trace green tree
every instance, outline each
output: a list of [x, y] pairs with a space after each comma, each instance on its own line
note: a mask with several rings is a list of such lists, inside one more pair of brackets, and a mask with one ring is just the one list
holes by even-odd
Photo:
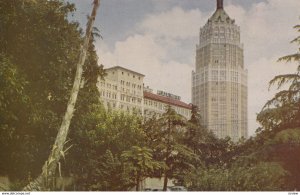
[[[90, 174], [85, 175], [86, 178], [82, 181], [81, 186], [84, 184], [83, 189], [91, 190], [112, 191], [119, 191], [128, 189], [134, 185], [131, 179], [130, 170], [125, 166], [123, 164], [117, 155], [113, 155], [111, 151], [107, 150], [104, 154], [98, 157], [98, 159], [93, 159], [89, 160], [89, 165], [93, 165], [93, 170], [90, 170]], [[94, 163], [98, 164], [95, 166], [92, 164]], [[78, 188], [81, 189], [83, 188]]]
[[[90, 114], [81, 115], [75, 114], [74, 119], [75, 119], [71, 126], [71, 130], [70, 134], [71, 142], [74, 145], [66, 157], [67, 166], [65, 168], [68, 173], [73, 175], [76, 179], [75, 183], [77, 190], [95, 190], [102, 191], [106, 190], [111, 191], [124, 191], [135, 185], [130, 174], [130, 170], [126, 167], [122, 165], [121, 156], [122, 152], [125, 151], [130, 150], [132, 146], [143, 146], [146, 139], [141, 127], [141, 118], [135, 115], [131, 115], [127, 113], [114, 111], [106, 111], [101, 104], [85, 104], [79, 104]], [[114, 162], [112, 167], [108, 169], [109, 161]], [[80, 96], [79, 101], [86, 101], [84, 96]], [[110, 174], [114, 176], [109, 178], [103, 177]]]
[[128, 169], [132, 171], [136, 182], [136, 191], [140, 191], [140, 184], [142, 180], [143, 180], [145, 176], [149, 176], [152, 172], [162, 167], [160, 163], [154, 160], [152, 154], [152, 150], [146, 147], [144, 147], [132, 146], [130, 150], [124, 151], [121, 155], [121, 157], [125, 163], [125, 165]]
[[216, 167], [209, 169], [196, 169], [188, 174], [185, 179], [185, 185], [189, 187], [187, 188], [192, 191], [279, 191], [284, 189], [284, 178], [287, 173], [281, 166], [279, 163], [271, 162], [262, 162], [258, 163], [252, 164], [235, 163], [229, 168], [220, 168]]
[[186, 129], [184, 142], [187, 146], [193, 150], [194, 154], [198, 155], [202, 163], [195, 164], [195, 166], [200, 166], [203, 162], [205, 166], [220, 164], [225, 163], [226, 159], [225, 158], [226, 155], [229, 155], [229, 151], [230, 151], [233, 144], [228, 138], [224, 139], [219, 139], [214, 135], [212, 131], [207, 130], [201, 123], [201, 118], [197, 107], [192, 105], [192, 113], [191, 118], [186, 125]]
[[[80, 35], [77, 29], [78, 25], [69, 23], [66, 19], [67, 14], [74, 10], [74, 6], [69, 4], [65, 4], [59, 1], [25, 1], [21, 3], [17, 1], [11, 1], [5, 0], [0, 2], [0, 24], [1, 28], [0, 33], [0, 54], [10, 61], [10, 67], [16, 70], [16, 74], [19, 78], [18, 83], [9, 90], [1, 86], [1, 92], [6, 93], [19, 85], [23, 86], [22, 96], [26, 98], [26, 103], [17, 105], [19, 110], [8, 108], [18, 117], [15, 123], [15, 130], [11, 128], [7, 130], [7, 134], [3, 136], [7, 144], [11, 136], [10, 144], [6, 147], [10, 148], [9, 153], [2, 158], [8, 159], [7, 164], [3, 166], [5, 169], [3, 173], [9, 175], [11, 180], [27, 178], [29, 172], [35, 177], [38, 173], [36, 167], [40, 167], [45, 159], [57, 130], [63, 113], [62, 105], [66, 105], [67, 97], [72, 81], [70, 79], [73, 74], [75, 59], [78, 53], [79, 45], [81, 41]], [[3, 126], [10, 126], [9, 121], [2, 122]], [[13, 96], [7, 97], [6, 101], [11, 101]], [[24, 113], [18, 116], [17, 112]]]
[[[270, 81], [270, 86], [277, 85], [278, 89], [284, 89], [275, 94], [274, 98], [269, 100], [258, 115], [257, 120], [261, 123], [262, 127], [259, 131], [259, 135], [257, 139], [258, 140], [265, 159], [280, 162], [289, 173], [286, 179], [286, 189], [291, 190], [300, 188], [300, 174], [298, 168], [295, 168], [300, 165], [296, 162], [299, 162], [298, 156], [300, 146], [297, 140], [300, 126], [300, 66], [299, 64], [297, 70], [294, 74], [279, 75]], [[279, 61], [294, 62], [298, 64], [300, 60], [300, 46], [296, 53], [279, 58]], [[291, 42], [300, 45], [300, 35]], [[296, 25], [294, 28], [300, 33], [300, 25]]]
[[[262, 110], [258, 115], [257, 120], [261, 123], [264, 130], [270, 130], [277, 131], [282, 129], [300, 127], [300, 97], [299, 99], [300, 91], [300, 65], [299, 65], [296, 73], [283, 75], [279, 75], [273, 78], [270, 82], [270, 87], [277, 84], [279, 90], [282, 87], [289, 85], [288, 89], [278, 92], [275, 97], [268, 101]], [[279, 58], [279, 61], [294, 62], [299, 63], [300, 59], [300, 46], [296, 53]], [[300, 45], [300, 35], [291, 42]], [[300, 33], [300, 25], [296, 25], [294, 28]]]
[[76, 67], [76, 71], [73, 86], [64, 116], [50, 154], [42, 169], [42, 172], [40, 176], [26, 186], [25, 186], [24, 190], [28, 190], [30, 191], [35, 190], [39, 190], [44, 189], [45, 185], [45, 179], [47, 188], [48, 178], [54, 177], [56, 169], [62, 155], [64, 158], [64, 149], [69, 130], [69, 128], [74, 111], [80, 86], [82, 84], [83, 66], [85, 62], [87, 52], [89, 47], [92, 28], [96, 15], [97, 10], [99, 6], [99, 0], [94, 0], [94, 5], [93, 10], [91, 16], [88, 21], [84, 42], [80, 51], [79, 59]]
[[192, 150], [184, 145], [183, 140], [185, 132], [185, 127], [186, 121], [181, 115], [177, 114], [173, 108], [170, 105], [166, 107], [165, 113], [161, 117], [157, 118], [154, 117], [145, 122], [144, 129], [145, 133], [146, 133], [149, 146], [153, 149], [154, 153], [154, 158], [158, 161], [164, 162], [165, 165], [162, 171], [163, 173], [160, 172], [156, 174], [160, 176], [163, 175], [164, 177], [164, 185], [163, 190], [166, 191], [167, 190], [168, 180], [170, 178], [174, 178], [180, 173], [188, 169], [192, 166], [191, 161], [198, 157], [193, 154]]
[[[17, 148], [18, 146], [18, 140], [22, 140], [24, 145], [23, 154], [19, 154], [20, 157], [25, 157], [28, 159], [29, 156], [26, 150], [29, 144], [30, 138], [23, 138], [20, 136], [25, 135], [26, 137], [26, 133], [22, 133], [21, 129], [22, 124], [26, 124], [26, 119], [29, 117], [27, 112], [28, 108], [27, 104], [29, 101], [28, 97], [24, 89], [27, 85], [27, 81], [19, 71], [16, 65], [12, 63], [10, 59], [3, 54], [0, 54], [0, 118], [0, 148], [1, 146], [0, 158], [2, 159], [0, 163], [0, 173], [8, 174], [10, 177], [17, 168], [10, 165], [15, 165], [19, 163], [12, 163], [17, 157], [14, 155], [18, 155], [13, 147], [13, 142]], [[23, 168], [25, 168], [27, 164], [25, 162]], [[14, 136], [18, 135], [19, 137]]]
[[[76, 9], [73, 5], [60, 0], [46, 1], [21, 1], [23, 2], [5, 0], [0, 2], [0, 33], [1, 73], [12, 76], [0, 78], [4, 85], [11, 83], [11, 88], [9, 89], [1, 85], [0, 94], [4, 94], [5, 100], [9, 105], [14, 105], [14, 107], [5, 107], [1, 100], [0, 108], [1, 124], [1, 134], [0, 151], [1, 159], [7, 159], [1, 162], [1, 174], [9, 176], [11, 181], [21, 180], [26, 183], [28, 176], [32, 177], [36, 177], [40, 174], [40, 170], [35, 167], [42, 167], [42, 166], [51, 150], [50, 147], [53, 143], [63, 117], [72, 86], [76, 68], [75, 65], [78, 60], [80, 46], [83, 42], [82, 35], [78, 23], [68, 22], [68, 15]], [[93, 98], [98, 96], [94, 80], [99, 76], [98, 73], [103, 73], [102, 68], [97, 65], [97, 57], [95, 51], [91, 49], [88, 53], [83, 75], [85, 80], [84, 88], [85, 92], [79, 94], [79, 99], [84, 99], [80, 97], [85, 95], [85, 102], [81, 101], [77, 106], [75, 115], [79, 115], [84, 116], [90, 113], [85, 110], [87, 104], [81, 105], [81, 103], [94, 102]], [[6, 110], [12, 114], [7, 116], [3, 110]], [[6, 64], [6, 67], [1, 65]]]

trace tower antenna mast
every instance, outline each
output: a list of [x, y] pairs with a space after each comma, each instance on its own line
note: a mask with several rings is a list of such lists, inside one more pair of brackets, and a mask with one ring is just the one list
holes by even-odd
[[223, 0], [217, 0], [217, 9], [223, 9], [224, 8], [223, 5]]

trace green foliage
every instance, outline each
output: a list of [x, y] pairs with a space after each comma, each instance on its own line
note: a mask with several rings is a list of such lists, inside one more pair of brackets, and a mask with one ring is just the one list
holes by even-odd
[[[255, 153], [259, 155], [258, 157], [263, 160], [270, 160], [280, 162], [283, 168], [289, 173], [285, 181], [285, 189], [288, 190], [298, 189], [300, 186], [300, 182], [299, 178], [300, 174], [299, 167], [299, 155], [300, 149], [299, 145], [300, 109], [300, 66], [299, 64], [297, 70], [294, 74], [279, 75], [270, 81], [270, 86], [277, 85], [279, 90], [284, 87], [287, 89], [278, 92], [275, 97], [268, 101], [261, 112], [257, 115], [257, 120], [261, 123], [262, 127], [256, 139], [260, 142], [260, 151]], [[280, 58], [279, 61], [282, 61], [299, 63], [300, 57], [300, 47], [297, 52]], [[291, 42], [300, 45], [299, 36]], [[295, 25], [295, 29], [300, 32], [299, 25]]]
[[[97, 166], [95, 167], [94, 172], [91, 172], [91, 175], [85, 175], [86, 177], [83, 181], [85, 186], [87, 190], [91, 190], [112, 191], [119, 191], [128, 189], [135, 184], [131, 181], [130, 174], [130, 169], [129, 169], [122, 164], [118, 157], [113, 155], [110, 150], [107, 150], [105, 154], [99, 158], [97, 162]], [[82, 188], [82, 183], [78, 186]], [[91, 179], [93, 179], [92, 181], [91, 183]]]
[[130, 150], [124, 151], [122, 152], [121, 157], [123, 160], [127, 165], [131, 165], [133, 169], [133, 171], [137, 172], [141, 172], [140, 173], [142, 176], [147, 175], [156, 169], [162, 168], [161, 167], [160, 163], [153, 160], [152, 150], [146, 147], [132, 146]]
[[[71, 134], [72, 142], [74, 146], [66, 157], [67, 165], [67, 172], [74, 175], [76, 179], [76, 184], [77, 190], [93, 190], [122, 191], [127, 190], [135, 185], [135, 183], [132, 178], [131, 171], [129, 167], [124, 166], [121, 160], [121, 155], [125, 150], [130, 150], [132, 146], [142, 146], [144, 142], [144, 134], [141, 128], [141, 119], [137, 116], [128, 114], [121, 112], [108, 112], [99, 104], [85, 106], [85, 110], [90, 113], [83, 116], [75, 115], [75, 119], [72, 125]], [[109, 178], [103, 177], [112, 174]]]
[[[289, 128], [300, 127], [300, 69], [300, 65], [298, 65], [297, 71], [293, 74], [279, 75], [270, 81], [270, 87], [273, 85], [277, 85], [279, 89], [288, 85], [289, 85], [288, 89], [278, 92], [275, 97], [268, 101], [261, 112], [258, 115], [257, 119], [262, 125], [265, 130], [280, 130]], [[279, 61], [294, 62], [299, 63], [300, 57], [300, 47], [296, 53], [279, 58]], [[299, 36], [293, 40], [292, 43], [295, 43], [300, 46]], [[300, 31], [299, 24], [294, 27], [299, 33]]]
[[300, 128], [297, 128], [293, 129], [287, 129], [280, 132], [275, 135], [273, 139], [268, 141], [266, 145], [268, 149], [268, 156], [273, 160], [277, 162], [280, 162], [285, 170], [289, 173], [287, 177], [286, 176], [285, 190], [287, 190], [298, 189], [300, 184], [300, 172], [299, 168], [300, 156], [299, 157], [300, 149]]
[[146, 176], [150, 176], [153, 172], [154, 171], [159, 169], [163, 167], [161, 163], [154, 160], [152, 154], [152, 150], [146, 147], [144, 147], [132, 146], [130, 150], [124, 151], [121, 155], [121, 157], [126, 166], [127, 170], [131, 171], [133, 176], [134, 176], [134, 180], [132, 181], [136, 181], [136, 191], [140, 191], [140, 183]]
[[156, 177], [157, 176], [161, 177], [162, 176], [169, 178], [176, 178], [180, 181], [182, 173], [193, 167], [192, 162], [198, 161], [198, 157], [192, 152], [192, 150], [184, 145], [184, 140], [186, 120], [180, 115], [175, 112], [175, 110], [168, 106], [165, 113], [161, 117], [157, 118], [153, 118], [145, 122], [144, 127], [148, 143], [153, 152], [154, 159], [158, 161], [164, 162], [164, 167], [162, 171], [157, 173]]
[[189, 190], [198, 191], [278, 191], [283, 189], [284, 185], [284, 176], [286, 175], [286, 171], [277, 163], [271, 162], [263, 162], [255, 165], [249, 166], [241, 166], [241, 164], [236, 164], [228, 169], [217, 168], [203, 169], [198, 169], [190, 173], [185, 179], [185, 183], [189, 188]]
[[[29, 174], [34, 178], [40, 173], [40, 169], [47, 158], [64, 114], [72, 85], [75, 71], [75, 65], [78, 60], [79, 49], [82, 42], [80, 30], [77, 23], [72, 23], [67, 20], [68, 15], [75, 10], [74, 6], [61, 0], [45, 1], [15, 1], [5, 0], [0, 2], [0, 65], [0, 82], [1, 86], [0, 93], [0, 117], [1, 122], [0, 129], [1, 134], [0, 143], [0, 158], [5, 160], [0, 161], [0, 174], [9, 176], [11, 180], [26, 180]], [[77, 107], [78, 115], [89, 118], [84, 114], [91, 114], [84, 109], [88, 102], [94, 103], [98, 101], [98, 93], [95, 85], [98, 76], [104, 75], [102, 67], [97, 65], [97, 56], [92, 44], [89, 49], [84, 72], [85, 87], [84, 92], [80, 93], [81, 102]]]

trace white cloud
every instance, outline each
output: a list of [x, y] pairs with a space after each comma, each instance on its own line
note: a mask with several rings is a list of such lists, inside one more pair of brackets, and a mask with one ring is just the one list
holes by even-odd
[[288, 0], [283, 2], [279, 0], [269, 0], [265, 3], [254, 4], [248, 11], [239, 6], [231, 5], [225, 8], [231, 17], [236, 19], [236, 22], [241, 28], [242, 41], [244, 45], [245, 64], [249, 72], [248, 79], [248, 96], [249, 114], [248, 118], [249, 122], [249, 133], [250, 135], [254, 134], [256, 128], [259, 126], [256, 122], [256, 114], [259, 113], [266, 101], [273, 97], [276, 92], [275, 87], [268, 91], [268, 82], [276, 75], [295, 72], [296, 68], [295, 64], [278, 63], [277, 59], [282, 56], [296, 51], [294, 46], [288, 42], [298, 35], [292, 28], [295, 24], [299, 23], [300, 9], [300, 1], [296, 0]]
[[[184, 10], [179, 7], [175, 7], [167, 11], [156, 14], [146, 15], [142, 22], [136, 25], [135, 29], [129, 29], [134, 33], [125, 40], [116, 42], [113, 51], [108, 50], [102, 42], [97, 46], [101, 62], [108, 67], [119, 65], [139, 72], [146, 75], [145, 81], [145, 85], [158, 89], [169, 91], [183, 97], [183, 100], [189, 103], [191, 95], [191, 72], [194, 67], [195, 53], [195, 46], [198, 42], [199, 28], [204, 25], [208, 18], [212, 13], [208, 15], [197, 9], [189, 10]], [[225, 8], [226, 12], [232, 17], [241, 28], [242, 40], [244, 44], [245, 65], [249, 72], [248, 78], [249, 110], [249, 134], [252, 135], [258, 125], [255, 121], [257, 112], [258, 113], [266, 101], [273, 96], [275, 90], [268, 92], [268, 82], [276, 75], [295, 71], [295, 66], [291, 65], [284, 65], [275, 61], [281, 56], [296, 51], [289, 41], [298, 35], [292, 28], [295, 24], [299, 23], [300, 4], [299, 0], [278, 0], [269, 0], [265, 3], [254, 4], [250, 9], [246, 10], [242, 7], [230, 4]]]
[[172, 10], [155, 15], [148, 15], [143, 22], [139, 25], [140, 30], [146, 33], [154, 34], [155, 36], [159, 36], [171, 38], [176, 39], [187, 39], [193, 37], [197, 37], [199, 32], [200, 24], [204, 23], [206, 16], [203, 16], [199, 9], [197, 9], [186, 11], [179, 7], [174, 7]]
[[[203, 17], [199, 10], [184, 11], [180, 8], [176, 7], [169, 11], [156, 15], [150, 15], [146, 16], [142, 23], [136, 25], [137, 32], [123, 41], [116, 42], [115, 46], [113, 51], [109, 51], [101, 42], [98, 46], [98, 50], [101, 63], [108, 67], [118, 65], [131, 69], [146, 75], [145, 80], [145, 84], [155, 89], [165, 90], [181, 96], [184, 101], [190, 104], [191, 78], [191, 72], [194, 65], [194, 58], [195, 52], [194, 47], [196, 43], [199, 31], [200, 25], [199, 19], [203, 19], [202, 24], [207, 17]], [[190, 48], [190, 52], [186, 52], [186, 47]], [[187, 46], [186, 41], [189, 41], [190, 46]], [[181, 61], [187, 61], [184, 63]]]
[[226, 9], [231, 16], [231, 17], [236, 19], [237, 23], [241, 28], [242, 41], [245, 43], [245, 59], [250, 63], [259, 58], [266, 58], [279, 57], [286, 54], [286, 53], [294, 51], [289, 43], [298, 33], [291, 28], [299, 22], [300, 10], [300, 0], [285, 0], [284, 3], [279, 0], [268, 0], [267, 3], [262, 2], [254, 5], [248, 10], [243, 10], [243, 8], [237, 6], [231, 5]]

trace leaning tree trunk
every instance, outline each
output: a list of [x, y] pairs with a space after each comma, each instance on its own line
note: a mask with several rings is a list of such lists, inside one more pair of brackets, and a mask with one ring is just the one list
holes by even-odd
[[82, 80], [83, 66], [85, 62], [87, 52], [90, 40], [91, 33], [94, 22], [96, 16], [97, 10], [100, 4], [100, 0], [94, 0], [94, 4], [91, 16], [88, 20], [84, 42], [81, 48], [79, 59], [77, 66], [74, 82], [70, 97], [64, 117], [51, 152], [49, 156], [42, 169], [42, 173], [33, 181], [23, 188], [24, 191], [32, 191], [49, 190], [49, 183], [50, 179], [54, 177], [56, 170], [57, 165], [62, 155], [64, 155], [63, 150], [64, 146], [69, 130], [70, 123], [74, 112], [74, 109], [80, 87], [81, 82]]

